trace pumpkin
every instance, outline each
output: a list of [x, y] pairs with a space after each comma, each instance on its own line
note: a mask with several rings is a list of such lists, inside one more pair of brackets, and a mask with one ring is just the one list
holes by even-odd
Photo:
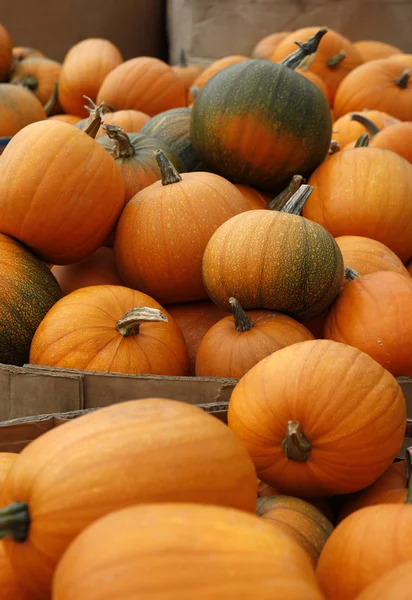
[[[191, 87], [195, 89], [197, 94], [201, 90], [206, 83], [215, 75], [230, 66], [236, 64], [250, 60], [247, 56], [239, 55], [229, 55], [214, 61], [202, 71], [202, 72], [194, 81]], [[189, 100], [189, 104], [195, 100], [195, 96], [192, 89], [190, 89]]]
[[406, 414], [405, 399], [398, 383], [394, 377], [369, 356], [355, 348], [328, 340], [312, 340], [298, 343], [282, 349], [259, 362], [238, 383], [231, 395], [228, 412], [229, 426], [246, 447], [255, 465], [259, 479], [277, 488], [283, 494], [307, 497], [335, 495], [357, 491], [374, 482], [394, 460], [402, 444], [405, 431]]
[[412, 561], [407, 561], [388, 571], [383, 575], [375, 580], [371, 585], [366, 587], [356, 600], [395, 600], [409, 600], [412, 583]]
[[184, 84], [186, 91], [186, 95], [188, 95], [191, 86], [195, 80], [203, 71], [203, 67], [198, 64], [193, 63], [189, 64], [187, 58], [185, 50], [182, 48], [180, 52], [179, 61], [178, 65], [173, 65], [172, 69], [178, 76]]
[[[108, 600], [113, 598], [152, 597], [173, 600], [188, 600], [192, 598], [222, 600], [244, 600], [252, 598], [292, 600], [299, 598], [317, 600], [321, 599], [309, 560], [302, 549], [280, 529], [264, 522], [257, 517], [237, 510], [212, 506], [198, 506], [191, 504], [162, 504], [130, 507], [113, 513], [93, 524], [76, 539], [67, 551], [57, 569], [53, 589], [53, 599], [58, 600]], [[109, 544], [102, 544], [101, 539], [110, 540]], [[108, 572], [116, 575], [107, 579]]]
[[7, 80], [9, 76], [9, 73], [12, 61], [12, 41], [9, 33], [3, 25], [0, 25], [0, 81], [2, 82]]
[[232, 216], [250, 209], [248, 202], [233, 185], [218, 175], [202, 172], [179, 174], [160, 149], [156, 154], [162, 176], [161, 180], [143, 189], [126, 205], [117, 225], [114, 244], [117, 264], [121, 278], [129, 286], [147, 293], [163, 303], [185, 302], [208, 298], [202, 280], [202, 257], [208, 241], [219, 226]]
[[10, 468], [16, 459], [17, 459], [18, 455], [17, 453], [9, 452], [0, 452], [0, 496], [4, 481]]
[[101, 247], [88, 257], [79, 262], [68, 265], [60, 266], [56, 265], [51, 268], [53, 274], [59, 284], [64, 296], [82, 287], [101, 285], [123, 285], [117, 270], [113, 248]]
[[[360, 275], [364, 275], [378, 271], [393, 271], [404, 275], [408, 275], [408, 271], [396, 254], [383, 244], [375, 240], [365, 237], [348, 235], [346, 236], [337, 237], [336, 241], [342, 253], [345, 265], [349, 265]], [[347, 283], [346, 279], [343, 283]]]
[[394, 375], [412, 377], [412, 358], [410, 341], [412, 337], [412, 278], [392, 271], [380, 271], [357, 277], [346, 285], [329, 311], [325, 326], [325, 338], [348, 344], [357, 348], [368, 354]]
[[224, 423], [195, 406], [169, 399], [149, 398], [115, 404], [79, 417], [45, 433], [26, 446], [10, 470], [3, 487], [3, 497], [8, 506], [1, 511], [0, 537], [5, 537], [5, 548], [15, 571], [37, 600], [48, 596], [54, 571], [63, 553], [76, 536], [92, 522], [121, 508], [142, 503], [187, 502], [200, 503], [203, 512], [208, 504], [234, 507], [251, 513], [255, 510], [257, 483], [253, 465], [244, 447]]
[[12, 56], [16, 61], [21, 61], [27, 58], [36, 57], [45, 57], [45, 54], [41, 51], [37, 49], [32, 47], [20, 46], [14, 46], [12, 49]]
[[186, 90], [183, 82], [170, 66], [159, 59], [145, 56], [130, 59], [124, 62], [107, 75], [102, 84], [97, 96], [97, 102], [105, 101], [113, 106], [115, 110], [126, 109], [138, 110], [152, 116], [169, 109], [181, 107], [186, 105]]
[[273, 52], [280, 42], [288, 36], [292, 32], [288, 31], [281, 31], [279, 32], [273, 33], [266, 36], [260, 40], [258, 42], [254, 47], [251, 53], [252, 58], [266, 59], [270, 59]]
[[142, 126], [141, 133], [156, 138], [163, 142], [180, 158], [184, 165], [184, 170], [188, 172], [202, 170], [200, 162], [194, 151], [190, 136], [191, 109], [183, 107], [165, 111], [153, 117], [146, 123]]
[[22, 365], [28, 362], [30, 346], [34, 334], [41, 321], [53, 304], [60, 299], [62, 294], [57, 282], [46, 265], [15, 240], [0, 233], [0, 277], [2, 284], [0, 299], [0, 313], [2, 317], [0, 323], [0, 363], [7, 364]]
[[195, 364], [197, 352], [200, 344], [205, 334], [214, 324], [227, 315], [226, 311], [219, 307], [209, 300], [200, 300], [193, 302], [188, 302], [166, 305], [166, 309], [176, 322], [183, 334], [189, 354], [190, 364], [190, 374], [195, 375]]
[[[120, 126], [126, 133], [136, 133], [140, 131], [142, 127], [151, 117], [140, 111], [132, 110], [118, 110], [120, 111], [109, 112], [105, 112], [103, 116], [103, 124]], [[88, 120], [87, 118], [82, 120], [78, 120], [77, 126], [82, 129], [84, 129]], [[95, 137], [97, 138], [106, 135], [105, 131], [101, 126]]]
[[299, 173], [306, 178], [323, 161], [328, 151], [331, 135], [331, 116], [328, 104], [324, 96], [317, 87], [293, 70], [307, 54], [315, 51], [317, 44], [326, 30], [321, 30], [316, 38], [310, 40], [280, 65], [258, 59], [244, 61], [228, 67], [209, 80], [200, 92], [192, 110], [191, 135], [193, 146], [200, 159], [227, 178], [265, 190], [276, 191], [282, 189], [295, 173]]
[[46, 119], [46, 113], [40, 101], [28, 90], [20, 86], [17, 86], [6, 83], [0, 83], [0, 136], [9, 137], [14, 135], [29, 124]]
[[390, 44], [384, 42], [373, 40], [361, 40], [353, 43], [354, 46], [358, 51], [361, 55], [364, 62], [379, 59], [388, 58], [392, 56], [403, 52], [400, 49]]
[[360, 111], [364, 109], [378, 109], [388, 113], [401, 120], [412, 121], [412, 85], [411, 70], [404, 67], [402, 63], [388, 58], [368, 62], [362, 65], [348, 75], [341, 83], [335, 97], [334, 110], [335, 117], [339, 117], [351, 111]]
[[76, 125], [80, 120], [80, 117], [75, 115], [63, 114], [56, 114], [49, 117], [47, 119], [61, 121], [72, 125]]
[[[52, 94], [55, 82], [58, 81], [61, 68], [61, 63], [47, 58], [37, 57], [31, 57], [18, 62], [13, 71], [10, 81], [10, 83], [21, 85], [25, 87], [36, 95], [44, 106]], [[61, 108], [57, 103], [54, 109], [55, 113], [61, 112]]]
[[113, 125], [102, 125], [108, 137], [98, 138], [98, 142], [109, 152], [119, 166], [125, 185], [125, 191], [124, 204], [126, 205], [138, 192], [159, 180], [162, 176], [155, 156], [155, 151], [161, 149], [178, 171], [184, 171], [184, 166], [180, 159], [164, 142], [140, 133], [125, 133], [121, 127]]
[[[311, 504], [318, 510], [332, 523], [335, 519], [335, 515], [329, 498], [323, 497], [321, 498], [316, 498], [302, 499], [307, 503]], [[260, 498], [265, 498], [269, 496], [279, 496], [278, 490], [267, 484], [263, 482], [259, 481], [258, 484], [258, 504]]]
[[396, 61], [404, 65], [405, 68], [412, 68], [412, 53], [403, 53], [401, 54], [397, 54], [390, 57], [392, 62]]
[[376, 148], [356, 148], [332, 155], [313, 173], [308, 183], [315, 189], [303, 208], [303, 216], [322, 225], [334, 237], [350, 235], [372, 238], [386, 245], [405, 263], [412, 257], [412, 205], [409, 201], [412, 185], [412, 165], [393, 152]]
[[88, 38], [73, 45], [64, 58], [59, 79], [59, 100], [66, 113], [70, 113], [84, 117], [88, 116], [84, 105], [84, 96], [88, 96], [94, 101], [106, 76], [123, 62], [123, 58], [119, 49], [109, 40], [98, 38]]
[[268, 208], [268, 204], [271, 200], [271, 196], [252, 187], [242, 184], [234, 184], [235, 186], [242, 194], [248, 201], [252, 209], [264, 209]]
[[293, 497], [277, 495], [258, 498], [257, 505], [257, 515], [281, 528], [297, 542], [308, 555], [315, 569], [322, 549], [333, 530], [333, 525], [315, 506], [301, 499]]
[[343, 148], [351, 142], [355, 142], [365, 130], [365, 126], [358, 121], [356, 121], [351, 117], [355, 114], [363, 116], [373, 123], [378, 129], [383, 129], [398, 123], [401, 121], [384, 112], [376, 110], [365, 110], [359, 113], [348, 113], [337, 119], [333, 124], [333, 129], [332, 136], [335, 141], [339, 143], [340, 147]]
[[99, 285], [81, 288], [66, 296], [50, 310], [37, 329], [32, 342], [30, 353], [30, 363], [65, 368], [85, 369], [96, 371], [130, 373], [144, 373], [162, 375], [186, 375], [188, 371], [188, 354], [182, 333], [174, 321], [157, 302], [145, 294], [122, 286], [106, 285]]
[[286, 315], [269, 311], [259, 310], [245, 312], [235, 298], [228, 298], [233, 314], [224, 318], [210, 328], [204, 337], [199, 347], [196, 360], [196, 376], [240, 378], [262, 359], [284, 347], [302, 341], [314, 339], [311, 333], [302, 325]]
[[[364, 62], [360, 53], [348, 39], [332, 29], [328, 29], [327, 33], [320, 42], [314, 58], [308, 70], [319, 76], [329, 89], [333, 100], [339, 85], [344, 78], [354, 69]], [[291, 33], [283, 40], [279, 44], [275, 49], [270, 59], [275, 62], [280, 62], [296, 49], [296, 41], [305, 42], [315, 35], [320, 28], [313, 26], [299, 29]]]
[[375, 134], [369, 142], [370, 147], [380, 148], [390, 150], [398, 154], [407, 160], [412, 164], [412, 121], [396, 124]]
[[11, 565], [8, 557], [5, 551], [4, 542], [0, 540], [0, 585], [1, 595], [4, 600], [8, 599], [13, 600], [33, 600], [33, 597], [26, 588], [24, 588], [20, 579], [15, 573]]
[[[2, 185], [0, 189], [0, 231], [18, 239], [30, 247], [47, 262], [54, 264], [69, 264], [81, 260], [94, 252], [101, 246], [113, 227], [123, 206], [124, 196], [124, 184], [119, 168], [102, 146], [79, 129], [63, 122], [49, 120], [29, 125], [13, 137], [1, 157]], [[32, 93], [17, 86], [10, 86], [28, 95], [38, 102]]]
[[[320, 557], [317, 567], [317, 576], [318, 582], [326, 597], [338, 600], [351, 600], [357, 598], [362, 591], [384, 574], [400, 564], [410, 560], [412, 553], [412, 541], [410, 535], [412, 524], [412, 508], [408, 499], [406, 504], [382, 504], [366, 507], [351, 514], [338, 525], [327, 541]], [[395, 600], [398, 596], [391, 596]]]
[[[285, 212], [253, 210], [231, 218], [217, 229], [209, 241], [204, 252], [202, 266], [203, 280], [209, 296], [219, 306], [230, 310], [229, 297], [235, 297], [245, 309], [262, 308], [284, 312], [295, 318], [306, 319], [320, 315], [332, 302], [340, 290], [343, 277], [343, 262], [340, 250], [333, 238], [321, 227], [297, 215]], [[297, 205], [308, 196], [307, 186], [302, 186], [289, 202]], [[293, 243], [294, 253], [289, 252]]]

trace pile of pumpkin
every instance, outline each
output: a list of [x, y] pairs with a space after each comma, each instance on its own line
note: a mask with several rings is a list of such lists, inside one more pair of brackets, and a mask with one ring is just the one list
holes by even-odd
[[355, 44], [326, 28], [309, 28], [264, 39], [249, 56], [227, 56], [202, 70], [196, 65], [171, 66], [153, 57], [125, 60], [109, 40], [88, 39], [71, 48], [61, 66], [32, 49], [15, 49], [5, 29], [0, 35], [0, 135], [12, 137], [0, 158], [0, 362], [19, 365], [26, 363], [108, 372], [239, 377], [229, 405], [228, 427], [196, 407], [165, 399], [134, 400], [90, 413], [41, 436], [18, 455], [5, 455], [0, 480], [0, 595], [17, 600], [93, 600], [145, 598], [235, 598], [330, 599], [407, 598], [412, 556], [410, 534], [412, 490], [407, 494], [410, 459], [393, 464], [402, 447], [406, 421], [405, 399], [395, 376], [412, 376], [412, 143], [412, 56], [386, 45], [369, 42]]

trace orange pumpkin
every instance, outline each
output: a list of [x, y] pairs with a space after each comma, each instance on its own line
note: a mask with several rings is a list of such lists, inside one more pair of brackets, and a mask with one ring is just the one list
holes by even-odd
[[[302, 549], [280, 529], [264, 522], [256, 516], [225, 508], [184, 504], [164, 504], [132, 507], [113, 513], [93, 524], [76, 539], [63, 558], [57, 569], [53, 589], [53, 599], [58, 600], [102, 600], [139, 597], [167, 598], [171, 600], [188, 600], [192, 598], [220, 600], [244, 600], [252, 598], [292, 600], [296, 599], [319, 600], [321, 596], [316, 586], [309, 560]], [[123, 574], [108, 578], [106, 573]], [[102, 544], [101, 539], [110, 540], [110, 543]]]
[[97, 103], [104, 101], [113, 106], [115, 110], [126, 109], [132, 109], [140, 111], [152, 116], [164, 111], [186, 105], [186, 90], [182, 81], [169, 65], [159, 59], [150, 57], [137, 57], [126, 61], [118, 66], [105, 77], [97, 96]]
[[14, 135], [29, 124], [46, 119], [46, 113], [41, 103], [33, 93], [21, 86], [17, 86], [6, 83], [0, 84], [0, 136], [10, 137]]
[[[59, 81], [59, 76], [62, 65], [58, 62], [47, 58], [35, 57], [31, 57], [18, 62], [13, 71], [10, 81], [11, 83], [21, 85], [33, 92], [39, 99], [44, 106], [52, 94], [55, 82]], [[61, 112], [61, 108], [57, 102], [54, 108], [55, 113]]]
[[205, 335], [199, 347], [196, 359], [196, 376], [240, 378], [258, 362], [267, 356], [286, 346], [307, 340], [314, 339], [311, 333], [301, 324], [286, 315], [265, 310], [258, 310], [245, 312], [235, 298], [229, 298], [233, 314], [224, 318], [213, 326]]
[[163, 375], [184, 375], [188, 374], [189, 360], [183, 336], [173, 319], [157, 302], [145, 294], [121, 286], [99, 285], [79, 289], [66, 296], [54, 305], [54, 310], [50, 310], [39, 326], [33, 338], [30, 353], [30, 363], [66, 368], [85, 369], [97, 371], [131, 373], [145, 373]]
[[322, 549], [333, 530], [333, 525], [315, 506], [301, 499], [287, 496], [276, 495], [258, 498], [256, 513], [266, 521], [274, 524], [282, 529], [296, 541], [308, 555], [315, 569]]
[[363, 488], [375, 481], [393, 461], [401, 447], [405, 431], [406, 411], [404, 395], [396, 379], [369, 356], [352, 347], [327, 340], [316, 340], [302, 342], [282, 349], [259, 362], [239, 382], [232, 393], [229, 404], [228, 417], [229, 426], [246, 446], [255, 465], [259, 479], [279, 489], [280, 493], [308, 497], [349, 493]]
[[403, 52], [400, 49], [390, 44], [379, 41], [373, 40], [362, 40], [352, 43], [361, 55], [364, 62], [379, 59], [388, 58]]
[[268, 207], [268, 204], [271, 199], [271, 195], [260, 191], [248, 185], [234, 183], [235, 186], [242, 194], [248, 201], [252, 209], [264, 209]]
[[340, 147], [343, 148], [351, 142], [356, 142], [360, 135], [365, 132], [365, 126], [359, 122], [352, 119], [352, 114], [359, 114], [366, 117], [370, 121], [380, 130], [401, 122], [399, 120], [384, 112], [376, 110], [365, 110], [358, 113], [348, 113], [339, 118], [333, 123], [332, 130], [332, 138], [339, 143]]
[[405, 69], [406, 68], [412, 69], [412, 53], [400, 53], [402, 54], [397, 54], [390, 57], [391, 61], [395, 61], [400, 63], [404, 65]]
[[192, 63], [190, 64], [188, 63], [185, 51], [182, 47], [179, 58], [179, 64], [172, 66], [172, 70], [177, 74], [184, 84], [186, 91], [187, 96], [190, 88], [197, 77], [202, 73], [204, 69], [201, 65]]
[[[230, 55], [214, 61], [208, 66], [202, 72], [194, 81], [192, 85], [198, 93], [202, 88], [215, 74], [232, 65], [249, 60], [248, 56], [238, 55]], [[190, 89], [189, 99], [189, 103], [194, 102], [195, 98], [191, 90]]]
[[303, 208], [303, 216], [322, 225], [333, 237], [352, 235], [372, 238], [386, 245], [405, 263], [412, 257], [412, 204], [409, 200], [412, 187], [412, 165], [393, 152], [376, 148], [356, 148], [342, 152], [338, 152], [318, 167], [308, 181], [314, 188], [313, 192]]
[[412, 356], [410, 342], [412, 338], [412, 279], [409, 274], [405, 276], [393, 271], [378, 271], [354, 279], [345, 286], [329, 311], [325, 326], [325, 338], [348, 344], [365, 352], [395, 376], [412, 376]]
[[[330, 522], [334, 522], [335, 518], [334, 511], [328, 498], [324, 497], [320, 498], [314, 498], [301, 498], [306, 502], [312, 505], [322, 513]], [[270, 496], [279, 496], [279, 493], [277, 489], [263, 482], [259, 481], [258, 484], [258, 503], [260, 498], [264, 498]]]
[[17, 459], [18, 455], [17, 453], [9, 452], [0, 452], [0, 495], [3, 485], [3, 483], [6, 477], [9, 470], [16, 459]]
[[17, 61], [21, 61], [27, 58], [32, 57], [45, 57], [45, 54], [41, 51], [35, 48], [23, 46], [16, 46], [12, 48], [12, 54], [13, 58]]
[[[360, 275], [364, 275], [378, 271], [393, 271], [404, 275], [408, 275], [408, 271], [396, 254], [383, 244], [375, 240], [365, 237], [348, 235], [346, 236], [337, 237], [336, 241], [343, 255], [344, 264], [355, 270]], [[343, 283], [347, 283], [346, 279]]]
[[0, 589], [1, 597], [5, 600], [33, 600], [33, 596], [29, 592], [23, 585], [18, 575], [14, 571], [5, 550], [5, 543], [0, 540]]
[[94, 101], [106, 76], [124, 61], [119, 48], [108, 40], [99, 38], [90, 38], [81, 41], [71, 47], [64, 59], [59, 79], [59, 100], [66, 113], [70, 113], [84, 117], [88, 116], [84, 105], [84, 96], [88, 96]]
[[67, 114], [58, 114], [47, 117], [49, 118], [47, 119], [60, 121], [73, 125], [75, 125], [81, 120], [79, 116]]
[[95, 252], [81, 261], [68, 265], [61, 266], [55, 265], [50, 269], [57, 280], [64, 295], [83, 287], [99, 285], [123, 285], [117, 270], [113, 248], [101, 247]]
[[412, 121], [412, 84], [411, 71], [405, 68], [403, 64], [390, 58], [367, 62], [346, 76], [340, 85], [335, 97], [334, 108], [335, 117], [339, 117], [349, 112], [360, 111], [364, 109], [377, 109], [387, 112], [398, 119]]
[[0, 81], [2, 82], [8, 79], [10, 69], [12, 61], [12, 50], [13, 44], [9, 33], [3, 25], [0, 25]]
[[412, 587], [412, 561], [408, 561], [388, 571], [383, 575], [374, 581], [371, 585], [366, 587], [361, 594], [355, 600], [409, 600], [410, 596], [410, 591]]
[[403, 122], [392, 126], [379, 132], [370, 139], [369, 146], [372, 147], [386, 149], [393, 151], [412, 163], [412, 121], [408, 122]]
[[119, 220], [115, 236], [115, 254], [120, 275], [126, 285], [144, 291], [163, 303], [190, 301], [207, 298], [202, 279], [202, 257], [208, 241], [219, 226], [231, 217], [251, 208], [242, 194], [227, 180], [215, 174], [203, 172], [184, 173], [180, 176], [161, 150], [156, 153], [163, 178], [140, 191], [126, 206]]
[[[130, 133], [138, 133], [142, 127], [150, 118], [148, 115], [140, 111], [132, 110], [120, 110], [118, 111], [105, 113], [103, 120], [103, 123], [107, 125], [114, 125], [122, 127], [125, 132]], [[101, 128], [96, 136], [105, 135], [105, 131]]]
[[269, 59], [280, 42], [288, 36], [292, 32], [288, 31], [281, 31], [279, 32], [273, 33], [261, 39], [254, 47], [251, 54], [251, 58]]
[[221, 319], [227, 315], [227, 312], [209, 300], [200, 300], [200, 301], [171, 304], [165, 307], [168, 312], [174, 319], [182, 332], [184, 336], [189, 355], [190, 363], [190, 374], [195, 375], [195, 364], [197, 352], [201, 342], [207, 331]]
[[[315, 56], [309, 67], [309, 71], [314, 73], [319, 76], [329, 89], [332, 99], [335, 97], [336, 91], [342, 80], [354, 69], [363, 63], [362, 56], [350, 41], [336, 31], [329, 29], [325, 36], [322, 38]], [[287, 36], [275, 49], [270, 59], [275, 62], [280, 62], [284, 59], [296, 49], [296, 42], [305, 42], [319, 30], [319, 27], [312, 26], [296, 30]]]
[[[29, 125], [12, 138], [2, 156], [2, 185], [0, 189], [0, 231], [18, 239], [30, 247], [47, 262], [54, 264], [68, 264], [81, 260], [94, 252], [101, 246], [113, 227], [123, 206], [124, 186], [120, 171], [110, 155], [93, 139], [77, 128], [63, 122], [49, 120]], [[10, 86], [16, 89], [38, 101], [30, 92], [16, 86]]]
[[[251, 513], [255, 511], [257, 483], [253, 465], [244, 447], [226, 425], [196, 406], [168, 399], [149, 398], [115, 404], [79, 417], [45, 433], [29, 444], [21, 453], [10, 470], [3, 489], [3, 498], [10, 506], [1, 511], [0, 537], [9, 537], [5, 541], [6, 551], [16, 572], [36, 600], [49, 597], [53, 573], [63, 553], [76, 536], [92, 522], [116, 510], [136, 504], [186, 502], [201, 503], [201, 511], [207, 510], [206, 504], [234, 507]], [[20, 517], [18, 521], [13, 520], [13, 515]]]

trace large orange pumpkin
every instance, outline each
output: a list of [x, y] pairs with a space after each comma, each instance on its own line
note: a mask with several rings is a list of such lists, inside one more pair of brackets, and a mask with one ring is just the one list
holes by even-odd
[[412, 587], [412, 561], [408, 561], [388, 571], [383, 575], [377, 579], [370, 585], [365, 588], [359, 596], [355, 600], [409, 600], [410, 596], [410, 591]]
[[[18, 239], [30, 247], [46, 261], [53, 264], [69, 264], [85, 258], [100, 247], [112, 229], [123, 206], [124, 196], [124, 185], [120, 171], [110, 155], [93, 139], [77, 128], [63, 122], [48, 120], [30, 125], [13, 137], [1, 157], [0, 220], [0, 231]], [[37, 102], [33, 94], [16, 86], [11, 87], [28, 94]]]
[[315, 340], [302, 342], [282, 349], [259, 362], [238, 383], [230, 398], [228, 414], [229, 425], [249, 451], [261, 480], [274, 486], [282, 493], [307, 497], [348, 493], [365, 487], [377, 479], [394, 460], [402, 444], [405, 431], [406, 413], [405, 400], [399, 385], [394, 377], [369, 356], [352, 347], [327, 340]]
[[126, 61], [117, 67], [104, 79], [97, 96], [97, 102], [105, 101], [111, 105], [117, 110], [124, 109], [132, 109], [141, 111], [151, 116], [166, 110], [186, 105], [186, 91], [184, 83], [168, 64], [158, 59], [150, 57], [137, 57]]
[[8, 78], [11, 65], [12, 61], [12, 50], [13, 44], [9, 33], [3, 25], [0, 25], [0, 81], [6, 81]]
[[412, 376], [412, 355], [411, 350], [412, 328], [412, 278], [392, 271], [378, 271], [356, 278], [345, 286], [329, 311], [325, 324], [325, 338], [348, 344], [365, 352], [395, 376]]
[[240, 378], [260, 360], [286, 346], [307, 340], [314, 339], [311, 333], [301, 324], [286, 315], [265, 310], [256, 310], [245, 313], [235, 298], [229, 298], [233, 315], [225, 317], [213, 326], [205, 335], [199, 347], [196, 359], [196, 376], [202, 376]]
[[33, 93], [21, 86], [17, 86], [6, 83], [0, 83], [0, 136], [9, 137], [14, 135], [29, 124], [46, 119], [46, 113], [41, 103]]
[[172, 600], [208, 599], [219, 600], [248, 600], [252, 598], [292, 600], [300, 599], [319, 600], [321, 596], [316, 586], [309, 561], [303, 550], [279, 528], [272, 526], [255, 516], [226, 508], [185, 504], [163, 504], [132, 507], [112, 514], [93, 524], [76, 539], [64, 556], [57, 570], [53, 587], [53, 599], [58, 600], [105, 600], [148, 597]]
[[99, 90], [105, 78], [111, 71], [122, 63], [123, 58], [119, 49], [109, 40], [98, 38], [90, 38], [81, 41], [71, 47], [64, 59], [59, 79], [59, 100], [65, 111], [83, 117], [87, 116], [87, 112], [84, 106], [84, 95], [96, 100]]
[[340, 147], [343, 148], [351, 142], [355, 142], [361, 134], [365, 132], [365, 126], [352, 118], [352, 114], [359, 114], [366, 117], [370, 121], [379, 129], [383, 129], [398, 123], [401, 122], [387, 113], [377, 110], [364, 110], [358, 113], [348, 113], [335, 120], [332, 127], [332, 138], [339, 143]]
[[162, 375], [187, 375], [189, 366], [189, 360], [183, 336], [175, 322], [157, 302], [145, 294], [121, 286], [100, 285], [81, 288], [62, 298], [46, 316], [35, 333], [30, 350], [30, 363], [57, 367], [129, 373], [146, 373]]
[[349, 112], [358, 111], [365, 109], [378, 109], [388, 113], [401, 120], [412, 120], [412, 85], [411, 70], [407, 68], [400, 62], [388, 58], [371, 61], [362, 65], [347, 75], [340, 85], [335, 97], [334, 110], [335, 119]]
[[379, 59], [388, 58], [394, 55], [396, 55], [403, 52], [400, 49], [390, 44], [379, 41], [373, 40], [362, 40], [352, 43], [361, 55], [364, 62]]
[[[408, 276], [408, 272], [399, 257], [386, 246], [378, 241], [365, 237], [348, 235], [335, 238], [338, 245], [342, 253], [345, 265], [353, 269], [360, 275], [364, 275], [378, 271], [393, 271]], [[347, 283], [346, 279], [343, 283]]]
[[115, 237], [115, 254], [120, 275], [126, 284], [149, 294], [162, 303], [189, 301], [208, 298], [202, 280], [202, 257], [208, 241], [219, 226], [233, 216], [250, 209], [249, 204], [242, 194], [227, 180], [215, 174], [203, 172], [184, 173], [180, 176], [161, 150], [156, 153], [163, 179], [143, 189], [127, 204], [119, 220]]
[[[55, 83], [59, 80], [59, 76], [61, 68], [61, 64], [59, 62], [46, 58], [32, 57], [18, 62], [13, 71], [10, 81], [11, 83], [21, 85], [33, 92], [39, 99], [44, 106], [47, 102], [52, 94]], [[56, 113], [61, 112], [61, 107], [57, 103], [52, 111]]]
[[346, 235], [353, 235], [372, 238], [386, 245], [405, 263], [412, 257], [412, 204], [409, 200], [412, 189], [412, 165], [393, 152], [376, 148], [356, 148], [333, 155], [314, 172], [309, 181], [314, 188], [313, 192], [303, 208], [303, 216], [320, 224], [335, 237]]
[[[0, 537], [5, 537], [6, 551], [18, 576], [36, 599], [48, 599], [53, 573], [63, 553], [75, 537], [92, 522], [118, 509], [140, 503], [192, 502], [203, 505], [210, 504], [233, 507], [253, 513], [255, 509], [257, 486], [256, 474], [247, 451], [225, 424], [196, 406], [168, 399], [150, 398], [116, 404], [77, 418], [47, 432], [29, 444], [21, 453], [10, 470], [3, 487], [3, 499], [9, 506], [1, 511]], [[107, 538], [105, 546], [114, 548]], [[151, 538], [156, 539], [151, 528]]]

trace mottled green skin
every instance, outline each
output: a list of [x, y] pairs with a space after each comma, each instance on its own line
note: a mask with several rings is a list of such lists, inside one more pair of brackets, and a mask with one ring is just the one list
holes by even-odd
[[62, 296], [62, 292], [54, 276], [46, 264], [35, 256], [21, 244], [10, 238], [0, 233], [0, 363], [21, 366], [29, 361], [29, 355], [32, 339], [37, 328], [49, 310]]
[[[308, 177], [327, 155], [331, 138], [332, 126], [331, 112], [325, 97], [315, 85], [291, 69], [267, 60], [256, 59], [239, 63], [228, 67], [211, 78], [201, 90], [192, 109], [191, 136], [194, 148], [200, 159], [210, 165], [232, 181], [248, 184], [267, 190], [276, 191], [284, 187], [295, 173]], [[262, 129], [267, 133], [267, 139], [263, 140]]]
[[145, 134], [158, 139], [166, 143], [179, 157], [183, 162], [186, 172], [198, 171], [201, 170], [201, 164], [193, 148], [190, 135], [191, 108], [176, 108], [161, 113], [153, 117], [142, 126], [141, 133]]

